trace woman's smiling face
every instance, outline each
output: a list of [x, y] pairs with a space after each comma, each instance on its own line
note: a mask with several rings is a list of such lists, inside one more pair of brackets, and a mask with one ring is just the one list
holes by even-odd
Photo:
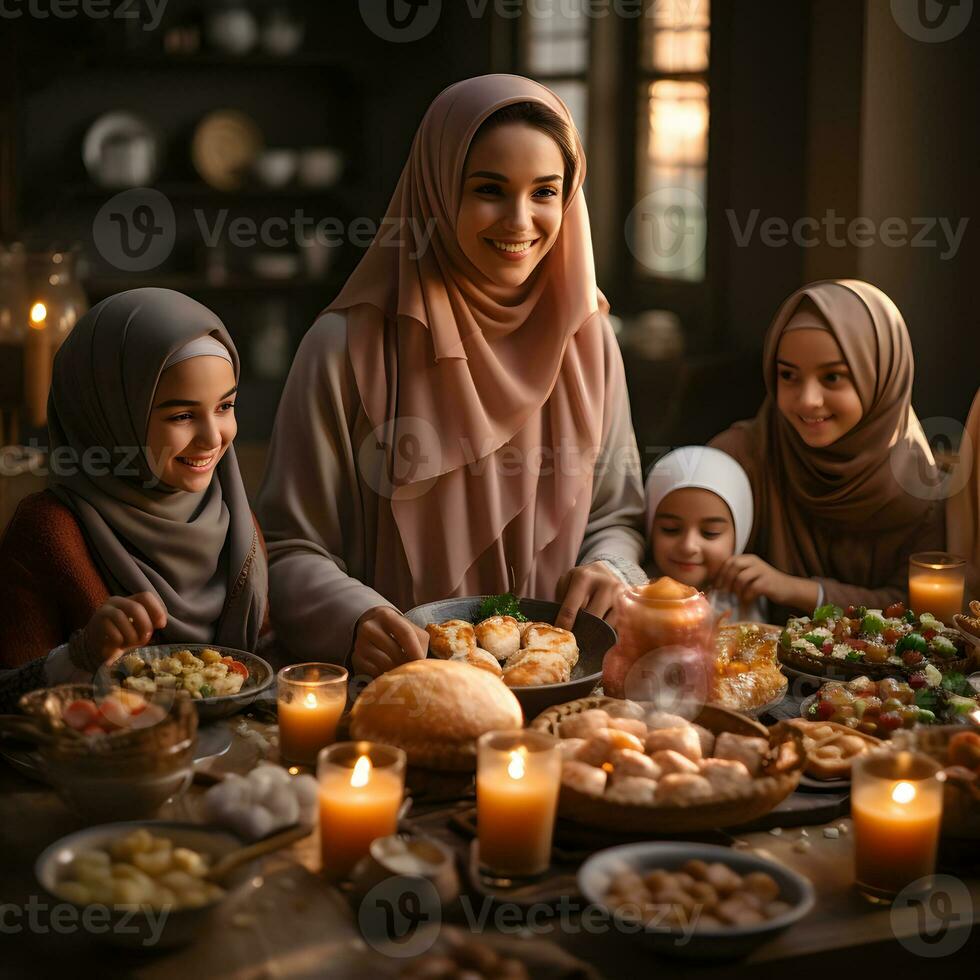
[[470, 148], [464, 170], [462, 192], [456, 230], [461, 249], [474, 266], [490, 280], [498, 285], [516, 287], [524, 283], [555, 242], [560, 230], [563, 213], [564, 161], [558, 146], [550, 136], [533, 126], [521, 123], [508, 123], [494, 127], [474, 141]]

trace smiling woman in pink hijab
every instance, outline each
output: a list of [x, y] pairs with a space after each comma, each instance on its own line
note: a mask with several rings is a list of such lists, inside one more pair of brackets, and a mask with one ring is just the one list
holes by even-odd
[[520, 77], [494, 74], [453, 84], [436, 98], [421, 123], [380, 233], [343, 289], [308, 333], [297, 355], [280, 407], [259, 509], [270, 552], [271, 603], [277, 635], [295, 657], [342, 660], [352, 651], [354, 671], [373, 675], [426, 653], [427, 637], [397, 611], [446, 596], [507, 592], [512, 571], [517, 594], [564, 601], [558, 625], [569, 626], [580, 607], [605, 617], [624, 581], [645, 580], [637, 565], [642, 555], [643, 494], [620, 353], [607, 318], [608, 305], [596, 286], [588, 216], [582, 189], [586, 159], [566, 106], [545, 86]]

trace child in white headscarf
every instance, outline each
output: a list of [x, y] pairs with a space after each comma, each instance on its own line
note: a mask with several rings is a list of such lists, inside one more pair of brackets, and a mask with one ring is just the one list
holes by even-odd
[[687, 446], [669, 452], [655, 464], [646, 481], [647, 533], [652, 559], [652, 571], [704, 591], [718, 614], [729, 612], [731, 620], [765, 622], [764, 600], [741, 609], [737, 596], [729, 592], [719, 593], [711, 587], [716, 575], [728, 559], [743, 552], [750, 535], [753, 519], [753, 497], [748, 477], [739, 463], [722, 451], [704, 446]]

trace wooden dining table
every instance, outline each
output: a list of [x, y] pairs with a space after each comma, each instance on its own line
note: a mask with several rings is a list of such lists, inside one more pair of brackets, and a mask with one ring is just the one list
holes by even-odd
[[[853, 886], [853, 837], [847, 816], [807, 826], [725, 832], [729, 845], [770, 858], [809, 877], [816, 891], [816, 905], [804, 919], [739, 962], [701, 963], [654, 954], [634, 936], [625, 936], [591, 919], [574, 886], [574, 868], [560, 886], [564, 899], [538, 908], [533, 922], [472, 886], [465, 869], [469, 843], [459, 829], [474, 801], [465, 790], [456, 799], [427, 799], [424, 790], [410, 812], [408, 829], [440, 839], [458, 854], [463, 895], [426, 925], [434, 937], [442, 926], [455, 927], [532, 964], [531, 977], [676, 977], [821, 976], [864, 976], [901, 968], [967, 967], [974, 976], [980, 943], [980, 873], [962, 862], [941, 868], [940, 886], [953, 896], [932, 908], [909, 906], [901, 909], [870, 905]], [[167, 951], [117, 949], [79, 928], [60, 925], [38, 906], [49, 900], [34, 878], [34, 862], [47, 845], [86, 824], [71, 813], [48, 786], [0, 762], [0, 977], [61, 977], [92, 973], [149, 980], [189, 980], [200, 977], [246, 980], [287, 977], [395, 978], [406, 962], [363, 937], [347, 894], [321, 880], [316, 833], [262, 860], [247, 883], [230, 894], [191, 945]], [[229, 751], [200, 765], [208, 774], [246, 773], [265, 757], [276, 760], [275, 727], [255, 714], [214, 723], [228, 726], [232, 735]], [[157, 819], [199, 822], [203, 787], [196, 782], [181, 799], [166, 804]]]

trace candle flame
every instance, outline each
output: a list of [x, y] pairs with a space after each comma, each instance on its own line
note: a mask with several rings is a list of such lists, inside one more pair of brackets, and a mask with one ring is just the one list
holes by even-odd
[[307, 708], [313, 709], [317, 708], [318, 704], [316, 696], [313, 692], [308, 692], [305, 697], [305, 704]]
[[892, 798], [894, 802], [901, 804], [906, 804], [912, 801], [916, 795], [916, 788], [910, 783], [905, 781], [897, 783], [892, 792]]
[[31, 325], [36, 329], [43, 329], [43, 325], [47, 315], [47, 310], [45, 304], [41, 302], [37, 302], [31, 307], [30, 314]]
[[370, 776], [371, 768], [371, 762], [368, 757], [362, 755], [357, 761], [353, 770], [350, 783], [351, 787], [362, 787], [368, 784]]
[[516, 780], [521, 779], [525, 776], [526, 768], [526, 749], [521, 747], [510, 753], [510, 760], [508, 766], [508, 774], [511, 778]]

